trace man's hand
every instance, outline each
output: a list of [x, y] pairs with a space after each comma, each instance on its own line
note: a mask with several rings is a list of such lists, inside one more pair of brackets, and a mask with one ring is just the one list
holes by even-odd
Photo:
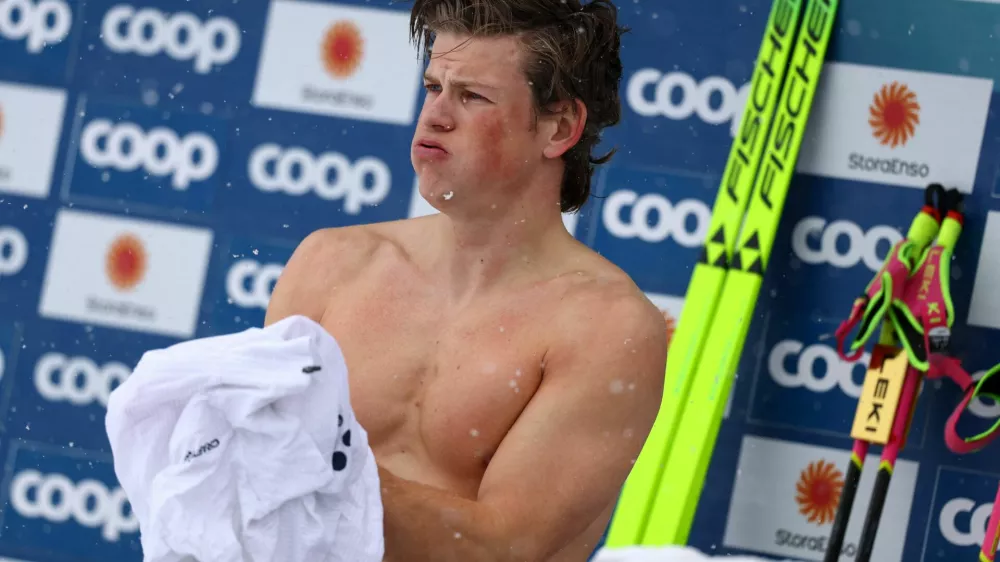
[[615, 500], [653, 424], [661, 401], [666, 349], [664, 317], [649, 301], [633, 295], [609, 297], [605, 294], [583, 296], [568, 306], [562, 318], [554, 319], [552, 329], [559, 337], [546, 354], [543, 381], [489, 463], [476, 501], [467, 500], [427, 486], [405, 481], [380, 468], [385, 518], [386, 558], [395, 562], [545, 562], [581, 533]]

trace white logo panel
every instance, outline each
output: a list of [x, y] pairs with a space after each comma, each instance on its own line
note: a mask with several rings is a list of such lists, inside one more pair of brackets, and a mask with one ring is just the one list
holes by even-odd
[[45, 317], [185, 338], [191, 337], [195, 330], [212, 242], [212, 232], [206, 229], [71, 210], [62, 210], [57, 217], [42, 292], [39, 314]]
[[413, 123], [423, 67], [409, 39], [409, 15], [403, 12], [294, 0], [276, 0], [271, 2], [252, 99], [254, 106], [403, 125]]
[[836, 178], [923, 189], [929, 182], [938, 182], [966, 193], [972, 193], [994, 82], [989, 79], [835, 62], [825, 64], [797, 163], [796, 171]]
[[[745, 435], [742, 445], [724, 538], [724, 546], [746, 549], [770, 555], [813, 561], [822, 561], [850, 457], [850, 451]], [[880, 562], [901, 562], [918, 470], [918, 464], [901, 458], [896, 464], [871, 558]], [[850, 560], [854, 558], [874, 484], [879, 462], [878, 455], [869, 455], [866, 460], [847, 530], [841, 560]]]
[[66, 103], [66, 92], [62, 90], [0, 82], [0, 193], [43, 199], [49, 196], [54, 165], [62, 127]]

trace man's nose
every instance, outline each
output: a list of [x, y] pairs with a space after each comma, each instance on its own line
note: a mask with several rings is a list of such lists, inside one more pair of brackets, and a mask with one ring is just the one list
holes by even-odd
[[436, 97], [426, 99], [424, 110], [424, 125], [429, 128], [435, 131], [449, 131], [455, 128], [455, 124], [452, 110], [448, 97], [439, 93]]

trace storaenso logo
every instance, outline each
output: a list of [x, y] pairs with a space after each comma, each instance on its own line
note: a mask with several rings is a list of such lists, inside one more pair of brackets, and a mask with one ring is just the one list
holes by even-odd
[[[680, 71], [664, 73], [654, 68], [643, 68], [632, 75], [627, 85], [626, 98], [633, 111], [644, 117], [664, 116], [674, 120], [684, 120], [696, 114], [702, 121], [714, 125], [730, 122], [730, 134], [735, 137], [751, 84], [745, 84], [738, 89], [726, 78], [719, 76], [708, 76], [699, 83], [690, 75]], [[653, 97], [647, 97], [646, 89], [653, 85]], [[679, 99], [674, 93], [679, 90]]]
[[[797, 223], [793, 230], [791, 241], [793, 251], [797, 257], [806, 263], [814, 265], [826, 263], [838, 268], [852, 268], [862, 261], [872, 272], [878, 272], [887, 253], [903, 236], [897, 229], [883, 225], [873, 227], [866, 232], [853, 222], [845, 220], [838, 220], [827, 223], [823, 217], [811, 216], [803, 219]], [[837, 248], [837, 242], [840, 237], [846, 237], [849, 242], [845, 253], [840, 253]], [[883, 251], [879, 252], [880, 244]]]
[[180, 12], [170, 15], [151, 8], [136, 9], [131, 5], [120, 4], [111, 8], [106, 14], [102, 23], [102, 40], [109, 50], [118, 53], [134, 53], [141, 56], [153, 56], [165, 51], [169, 57], [182, 61], [194, 60], [194, 70], [203, 75], [212, 70], [213, 65], [222, 65], [232, 61], [239, 51], [241, 40], [240, 28], [230, 19], [225, 17], [213, 17], [204, 22], [190, 12]]
[[966, 498], [956, 498], [949, 501], [942, 507], [938, 521], [941, 534], [951, 543], [959, 547], [980, 546], [985, 538], [986, 530], [993, 507], [992, 502], [977, 506], [973, 500]]
[[[916, 126], [920, 123], [919, 115], [920, 107], [916, 95], [907, 85], [895, 82], [883, 86], [875, 94], [869, 109], [869, 122], [874, 137], [884, 146], [888, 146], [893, 149], [904, 146], [915, 133]], [[886, 174], [925, 178], [930, 174], [929, 165], [925, 163], [906, 161], [899, 158], [884, 158], [868, 156], [853, 151], [849, 156], [848, 168], [866, 171], [879, 171]]]
[[211, 137], [201, 132], [189, 133], [182, 138], [174, 131], [165, 127], [154, 127], [147, 132], [132, 122], [115, 123], [106, 119], [96, 119], [87, 124], [82, 133], [80, 145], [81, 154], [86, 162], [98, 169], [110, 167], [123, 172], [130, 172], [141, 168], [153, 176], [171, 176], [171, 184], [175, 189], [184, 190], [194, 181], [206, 180], [215, 172], [219, 158], [219, 149]]
[[43, 355], [36, 364], [34, 372], [34, 384], [41, 397], [54, 402], [66, 401], [78, 406], [85, 406], [96, 401], [106, 409], [111, 392], [131, 375], [131, 369], [120, 362], [109, 362], [99, 366], [90, 358], [82, 356], [69, 357], [58, 352], [50, 352]]
[[[822, 393], [827, 392], [837, 386], [848, 396], [859, 399], [861, 392], [861, 385], [855, 382], [853, 374], [856, 366], [866, 366], [870, 359], [867, 351], [857, 363], [848, 363], [841, 360], [834, 349], [826, 345], [816, 344], [805, 347], [802, 342], [791, 340], [783, 340], [772, 348], [768, 361], [768, 368], [774, 382], [783, 387], [790, 388], [804, 387], [813, 392]], [[785, 368], [787, 360], [796, 356], [797, 360], [794, 370], [790, 371]], [[823, 362], [824, 370], [820, 373], [817, 367], [817, 361]]]
[[0, 37], [15, 41], [26, 39], [28, 53], [40, 53], [46, 46], [59, 43], [67, 37], [72, 23], [72, 12], [69, 6], [62, 0], [0, 0]]
[[[795, 486], [796, 493], [795, 500], [799, 507], [799, 513], [803, 515], [808, 522], [823, 527], [833, 522], [844, 484], [844, 476], [836, 465], [823, 459], [811, 462], [802, 472]], [[778, 529], [774, 540], [776, 545], [810, 550], [816, 552], [825, 552], [827, 548], [827, 537], [802, 534], [786, 529]], [[852, 558], [856, 555], [856, 545], [852, 543], [844, 544], [842, 553]]]
[[[703, 241], [711, 218], [709, 209], [702, 201], [695, 199], [685, 199], [675, 205], [659, 194], [651, 193], [640, 196], [632, 190], [619, 190], [607, 197], [602, 210], [604, 224], [609, 232], [620, 239], [638, 238], [649, 243], [661, 242], [669, 237], [682, 246], [693, 248], [699, 246]], [[687, 227], [689, 218], [694, 218], [694, 229], [689, 231]]]
[[360, 213], [362, 206], [378, 204], [388, 195], [391, 185], [391, 174], [387, 164], [375, 157], [363, 157], [352, 163], [342, 153], [328, 152], [315, 156], [305, 148], [293, 146], [285, 148], [273, 143], [258, 145], [252, 152], [248, 164], [250, 180], [261, 191], [272, 193], [281, 192], [294, 196], [300, 196], [312, 191], [325, 200], [343, 200], [343, 212], [354, 215]]
[[62, 473], [44, 474], [31, 469], [16, 473], [11, 484], [11, 505], [21, 516], [34, 519], [41, 518], [52, 523], [65, 523], [71, 518], [84, 527], [101, 529], [101, 535], [107, 542], [117, 542], [122, 533], [132, 533], [139, 529], [138, 521], [130, 510], [128, 515], [124, 514], [127, 498], [120, 486], [111, 491], [101, 482], [91, 479], [85, 479], [75, 483]]
[[899, 158], [883, 158], [867, 156], [857, 153], [851, 153], [849, 157], [848, 168], [855, 170], [860, 170], [869, 172], [878, 171], [884, 173], [898, 176], [903, 175], [912, 177], [927, 178], [930, 174], [929, 165], [925, 163], [906, 161]]
[[14, 227], [4, 226], [0, 228], [0, 279], [6, 276], [12, 276], [20, 272], [27, 262], [29, 250], [28, 243], [22, 232]]
[[[226, 289], [228, 297], [232, 303], [243, 308], [257, 308], [266, 309], [274, 286], [283, 270], [283, 265], [274, 263], [268, 264], [263, 264], [251, 259], [245, 259], [236, 262], [231, 266], [226, 278]], [[246, 285], [249, 280], [249, 289]]]
[[220, 445], [220, 441], [217, 438], [203, 444], [195, 451], [187, 451], [183, 460], [183, 462], [187, 462], [204, 454], [216, 448]]

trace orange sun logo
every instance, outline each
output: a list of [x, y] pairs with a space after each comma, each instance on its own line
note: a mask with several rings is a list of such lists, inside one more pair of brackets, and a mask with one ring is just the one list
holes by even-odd
[[359, 28], [351, 22], [343, 21], [334, 24], [327, 30], [322, 47], [322, 55], [325, 68], [333, 77], [344, 78], [354, 73], [360, 65], [362, 59], [364, 42]]
[[107, 253], [105, 266], [108, 277], [114, 286], [122, 290], [129, 290], [135, 287], [141, 280], [145, 273], [147, 265], [147, 257], [145, 249], [141, 241], [133, 235], [127, 234], [118, 237], [113, 241]]
[[920, 106], [917, 102], [915, 93], [905, 85], [894, 81], [892, 84], [885, 85], [877, 92], [869, 109], [870, 114], [869, 123], [872, 128], [874, 137], [884, 145], [888, 145], [893, 148], [899, 145], [904, 145], [914, 135], [915, 127], [919, 122], [919, 114]]
[[669, 347], [675, 332], [676, 328], [677, 321], [671, 314], [668, 310], [664, 309], [660, 309], [666, 323], [666, 331], [667, 345], [669, 349]]
[[834, 464], [821, 460], [809, 464], [807, 468], [800, 473], [800, 477], [796, 485], [797, 494], [795, 499], [799, 506], [800, 513], [805, 516], [809, 522], [821, 525], [833, 521], [844, 483], [843, 476]]

